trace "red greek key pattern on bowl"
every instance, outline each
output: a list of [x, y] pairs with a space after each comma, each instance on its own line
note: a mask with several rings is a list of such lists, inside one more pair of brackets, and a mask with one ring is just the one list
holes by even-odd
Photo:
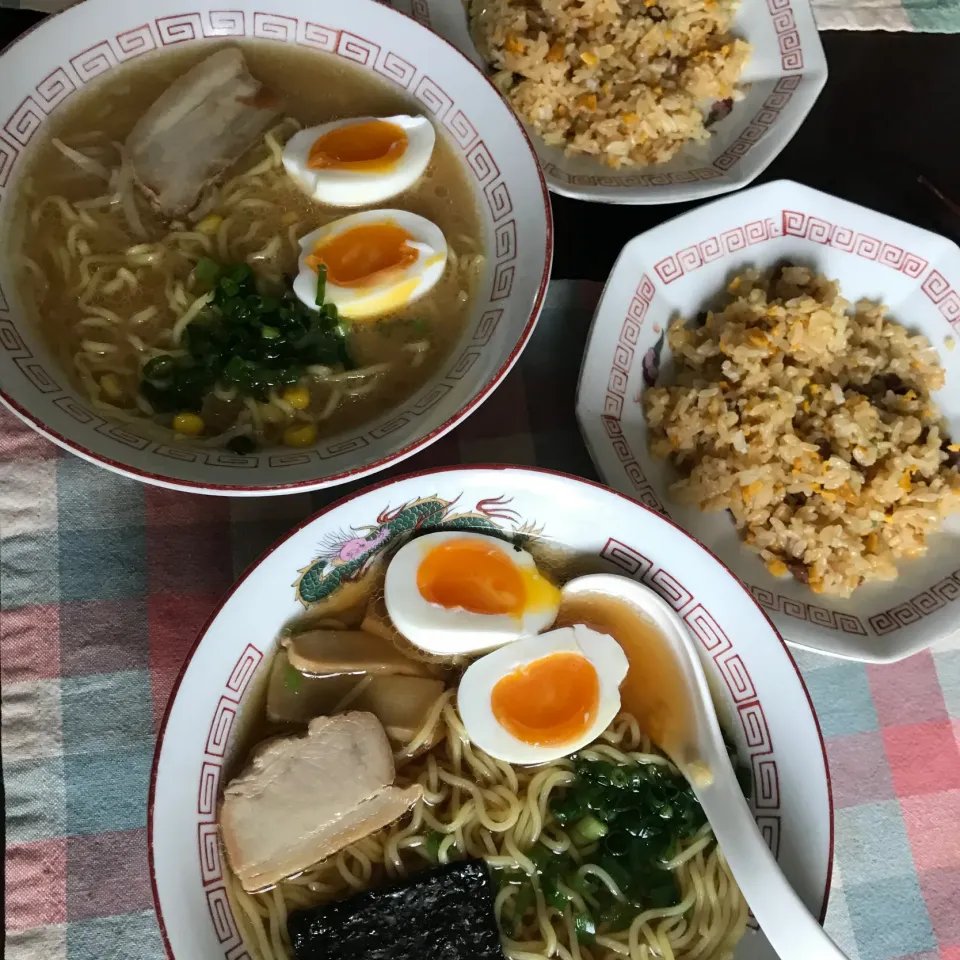
[[960, 569], [929, 588], [897, 606], [884, 611], [869, 618], [870, 625], [877, 634], [883, 636], [918, 622], [924, 617], [940, 610], [960, 597]]
[[956, 327], [960, 327], [960, 295], [938, 271], [932, 269], [929, 274], [924, 280], [921, 286], [922, 291], [937, 307], [942, 316], [950, 323]]
[[[394, 411], [388, 421], [370, 428], [364, 436], [345, 440], [309, 453], [240, 455], [153, 442], [106, 422], [74, 398], [64, 395], [52, 401], [76, 421], [125, 446], [150, 452], [172, 461], [229, 469], [251, 470], [263, 466], [279, 469], [349, 455], [432, 409], [488, 348], [504, 310], [495, 304], [511, 297], [515, 276], [513, 261], [519, 248], [511, 194], [497, 164], [465, 108], [459, 107], [439, 84], [423, 72], [417, 82], [418, 66], [358, 35], [287, 16], [257, 12], [248, 20], [243, 11], [222, 10], [202, 13], [194, 11], [159, 18], [100, 41], [77, 54], [51, 72], [4, 122], [0, 138], [0, 198], [17, 164], [22, 147], [27, 147], [48, 116], [77, 90], [125, 61], [152, 50], [209, 37], [248, 35], [325, 50], [379, 74], [415, 96], [449, 133], [479, 185], [495, 225], [490, 295], [473, 337], [451, 364], [449, 373], [409, 411]], [[40, 393], [64, 392], [58, 382], [25, 344], [12, 324], [0, 329], [0, 347], [17, 355], [13, 358], [29, 381]], [[429, 26], [429, 12], [425, 0], [414, 3], [414, 16]]]
[[862, 258], [880, 263], [913, 279], [919, 278], [928, 267], [928, 261], [893, 244], [887, 243], [865, 234], [858, 233], [850, 228], [832, 223], [801, 211], [783, 210], [782, 215], [782, 227], [784, 235], [795, 236], [823, 245], [827, 245]]
[[[758, 112], [734, 140], [713, 162], [713, 167], [725, 173], [738, 163], [768, 131], [777, 121], [784, 106], [788, 103], [801, 81], [801, 77], [794, 75], [780, 78]], [[787, 13], [792, 19], [792, 10]]]
[[558, 167], [552, 161], [544, 161], [541, 165], [546, 176], [565, 184], [575, 186], [634, 188], [641, 187], [657, 187], [686, 184], [722, 178], [722, 173], [709, 167], [671, 173], [643, 174], [636, 173], [592, 175], [588, 174], [570, 174]]
[[224, 867], [216, 823], [217, 801], [224, 757], [227, 744], [240, 703], [263, 659], [263, 653], [252, 644], [248, 644], [226, 678], [220, 700], [210, 724], [207, 739], [206, 753], [201, 764], [197, 797], [197, 848], [209, 914], [215, 933], [224, 950], [224, 955], [230, 959], [248, 956], [227, 897]]
[[413, 0], [411, 7], [411, 11], [413, 18], [426, 27], [432, 28], [431, 19], [428, 0]]
[[751, 222], [723, 233], [718, 236], [711, 236], [702, 241], [674, 253], [655, 264], [654, 269], [664, 284], [668, 284], [712, 261], [717, 259], [725, 253], [730, 254], [738, 252], [756, 244], [779, 237], [783, 234], [783, 228], [776, 218], [768, 218]]
[[258, 38], [276, 40], [289, 43], [296, 42], [297, 38], [298, 18], [275, 14], [271, 14], [255, 12], [253, 16], [253, 35]]
[[781, 801], [778, 768], [768, 722], [748, 669], [735, 649], [729, 637], [714, 617], [675, 575], [654, 563], [638, 549], [610, 537], [599, 555], [633, 578], [647, 584], [672, 606], [715, 664], [735, 705], [747, 748], [747, 756], [741, 758], [749, 761], [753, 778], [752, 806], [756, 819], [774, 855], [779, 855]]
[[416, 74], [416, 67], [394, 53], [387, 51], [382, 58], [378, 58], [374, 66], [375, 71], [388, 78], [404, 89], [408, 90]]
[[769, 589], [749, 584], [749, 589], [754, 597], [765, 609], [809, 622], [821, 627], [855, 635], [866, 636], [868, 632], [860, 618], [852, 614], [830, 610], [813, 604], [803, 602], [775, 593]]
[[777, 36], [782, 68], [787, 71], [802, 70], [804, 65], [801, 41], [789, 0], [767, 0], [767, 6], [772, 18], [773, 25]]
[[655, 285], [647, 275], [642, 275], [631, 300], [614, 350], [601, 419], [613, 449], [635, 491], [635, 496], [647, 505], [662, 513], [668, 512], [651, 485], [631, 448], [620, 421], [626, 399], [629, 377], [635, 358], [635, 350], [643, 323], [655, 293]]

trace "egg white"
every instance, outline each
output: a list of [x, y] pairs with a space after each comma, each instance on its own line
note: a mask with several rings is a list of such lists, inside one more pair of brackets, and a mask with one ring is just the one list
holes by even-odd
[[[334, 206], [349, 207], [364, 206], [382, 202], [408, 189], [418, 181], [428, 166], [435, 146], [436, 134], [429, 120], [422, 116], [398, 115], [384, 118], [354, 117], [330, 122], [299, 131], [285, 145], [282, 158], [286, 171], [304, 192], [318, 202]], [[310, 151], [317, 139], [334, 129], [379, 119], [402, 128], [408, 137], [407, 149], [385, 170], [367, 170], [309, 169], [308, 162]]]
[[536, 565], [531, 555], [500, 539], [466, 531], [449, 531], [430, 534], [411, 540], [395, 554], [387, 568], [384, 590], [385, 603], [393, 624], [411, 643], [432, 654], [440, 656], [458, 656], [488, 651], [528, 634], [535, 634], [549, 626], [556, 618], [559, 608], [559, 590], [554, 604], [524, 611], [519, 618], [506, 614], [480, 614], [461, 609], [448, 609], [428, 601], [421, 594], [417, 584], [417, 574], [420, 563], [429, 551], [449, 540], [472, 539], [500, 550], [519, 568], [536, 572]]
[[[613, 638], [580, 624], [564, 627], [535, 636], [524, 637], [477, 660], [465, 671], [458, 689], [458, 709], [466, 730], [473, 743], [491, 756], [509, 763], [528, 765], [544, 763], [572, 754], [598, 738], [620, 710], [619, 686], [626, 676], [629, 665], [624, 651]], [[499, 680], [529, 663], [559, 652], [581, 653], [594, 666], [599, 680], [599, 701], [596, 718], [582, 734], [566, 743], [547, 746], [531, 745], [516, 738], [498, 722], [492, 710], [491, 699], [493, 688]]]
[[299, 272], [292, 288], [298, 298], [311, 308], [315, 307], [318, 281], [318, 274], [305, 262], [320, 241], [326, 241], [357, 226], [374, 223], [393, 222], [408, 232], [414, 239], [409, 243], [417, 252], [417, 259], [407, 268], [392, 275], [388, 281], [364, 286], [344, 287], [327, 280], [325, 291], [325, 302], [333, 302], [342, 316], [352, 319], [363, 319], [384, 316], [413, 302], [429, 292], [441, 278], [445, 269], [448, 247], [442, 231], [429, 220], [404, 210], [372, 210], [353, 214], [335, 221], [300, 238]]

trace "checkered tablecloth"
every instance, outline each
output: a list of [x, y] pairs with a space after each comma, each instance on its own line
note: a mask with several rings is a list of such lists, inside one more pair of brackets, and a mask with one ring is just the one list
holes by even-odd
[[[274, 540], [298, 521], [352, 488], [269, 499], [231, 500], [172, 493], [115, 476], [56, 449], [4, 412], [0, 418], [0, 681], [2, 688], [2, 761], [6, 792], [6, 958], [12, 960], [162, 960], [163, 951], [152, 906], [146, 856], [146, 796], [155, 733], [180, 663], [197, 632], [232, 580]], [[827, 927], [852, 960], [960, 960], [960, 637], [951, 646], [889, 666], [867, 666], [806, 655], [799, 658], [827, 739], [836, 807], [836, 861]], [[396, 473], [453, 463], [495, 461], [537, 465], [595, 477], [572, 416], [577, 374], [598, 284], [553, 283], [542, 320], [517, 369], [467, 423], [398, 469]]]

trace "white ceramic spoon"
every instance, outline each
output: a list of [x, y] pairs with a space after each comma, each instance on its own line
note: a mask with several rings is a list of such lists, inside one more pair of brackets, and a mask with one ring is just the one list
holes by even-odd
[[[652, 723], [660, 725], [660, 737], [638, 716], [641, 724], [689, 781], [698, 798], [739, 887], [770, 944], [782, 960], [846, 960], [846, 955], [833, 943], [788, 882], [763, 839], [739, 785], [726, 749], [696, 642], [673, 610], [654, 591], [624, 576], [601, 574], [575, 578], [563, 588], [559, 623], [583, 622], [613, 635], [630, 655], [631, 647], [660, 674], [645, 691], [628, 690], [630, 675], [622, 688], [626, 710], [629, 694], [655, 700], [647, 707]], [[676, 722], [665, 721], [665, 711], [675, 711]], [[645, 649], [636, 648], [636, 638], [641, 636]], [[607, 613], [614, 613], [613, 629], [607, 619]]]

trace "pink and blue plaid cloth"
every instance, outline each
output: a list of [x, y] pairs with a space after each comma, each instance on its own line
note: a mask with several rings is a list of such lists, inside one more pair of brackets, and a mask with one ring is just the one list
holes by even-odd
[[[182, 659], [202, 624], [235, 577], [277, 537], [321, 506], [350, 492], [350, 487], [272, 499], [232, 500], [173, 493], [126, 480], [62, 452], [4, 413], [0, 415], [0, 680], [2, 687], [2, 763], [6, 794], [6, 957], [10, 960], [159, 960], [164, 956], [151, 899], [146, 850], [146, 800], [155, 733]], [[836, 808], [836, 858], [827, 928], [853, 960], [960, 960], [960, 635], [951, 643], [892, 666], [869, 666], [806, 655], [798, 656], [827, 740]], [[516, 371], [464, 425], [394, 472], [398, 473], [451, 463], [502, 462], [533, 464], [595, 477], [574, 423], [574, 388], [598, 285], [554, 283], [541, 322]]]

